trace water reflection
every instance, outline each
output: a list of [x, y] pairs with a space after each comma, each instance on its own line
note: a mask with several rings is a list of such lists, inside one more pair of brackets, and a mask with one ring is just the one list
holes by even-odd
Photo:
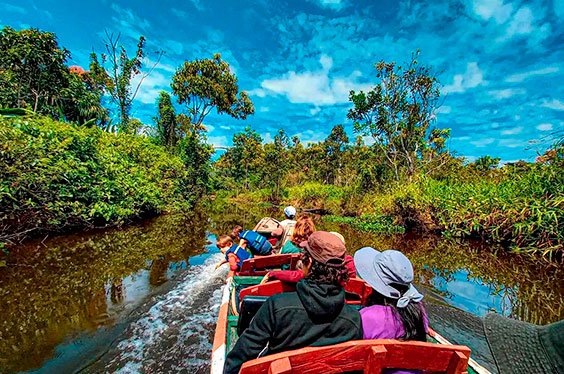
[[[152, 290], [163, 287], [180, 274], [184, 277], [176, 293], [167, 296], [172, 300], [196, 297], [202, 300], [187, 309], [181, 301], [172, 315], [166, 303], [159, 304], [162, 315], [159, 319], [185, 332], [168, 338], [181, 336], [184, 346], [194, 340], [193, 330], [183, 330], [187, 322], [203, 324], [201, 333], [210, 337], [194, 342], [194, 347], [181, 349], [177, 353], [193, 355], [205, 371], [214, 321], [212, 306], [217, 300], [210, 296], [219, 288], [215, 273], [203, 277], [197, 272], [187, 274], [184, 270], [191, 266], [214, 269], [205, 248], [214, 247], [215, 235], [227, 233], [238, 223], [249, 229], [263, 216], [282, 217], [282, 210], [262, 206], [238, 207], [217, 203], [205, 210], [198, 210], [191, 216], [176, 215], [164, 216], [122, 229], [57, 238], [16, 248], [7, 257], [7, 267], [0, 268], [0, 309], [4, 317], [0, 320], [0, 372], [24, 371], [41, 367], [46, 373], [53, 367], [51, 357], [66, 362], [69, 350], [82, 351], [82, 363], [93, 358], [84, 346], [85, 337], [120, 323], [124, 315], [137, 308]], [[501, 248], [477, 242], [413, 235], [381, 236], [362, 233], [342, 225], [323, 222], [320, 216], [314, 216], [318, 230], [339, 231], [344, 236], [350, 253], [368, 244], [379, 250], [395, 248], [407, 254], [415, 265], [418, 283], [437, 295], [441, 302], [479, 316], [491, 310], [529, 322], [544, 324], [564, 318], [564, 278], [561, 266], [531, 261], [529, 257], [509, 255]], [[151, 362], [164, 362], [170, 347], [156, 344], [148, 357]], [[116, 369], [127, 363], [128, 357], [120, 358], [121, 347], [115, 347], [112, 361]], [[141, 337], [147, 321], [156, 324], [150, 319], [140, 319], [138, 329]], [[190, 288], [199, 282], [210, 287], [195, 291]], [[169, 359], [171, 366], [178, 361], [177, 356]]]
[[[53, 348], [84, 332], [94, 332], [100, 326], [112, 325], [116, 316], [129, 308], [150, 291], [150, 287], [161, 285], [176, 272], [187, 266], [189, 257], [202, 253], [207, 242], [206, 235], [209, 224], [206, 216], [200, 211], [190, 216], [176, 215], [165, 216], [126, 228], [91, 234], [73, 235], [15, 248], [7, 257], [7, 266], [0, 269], [0, 307], [3, 317], [0, 321], [0, 372], [10, 372], [28, 370], [39, 367], [56, 353]], [[168, 274], [170, 262], [181, 263]]]

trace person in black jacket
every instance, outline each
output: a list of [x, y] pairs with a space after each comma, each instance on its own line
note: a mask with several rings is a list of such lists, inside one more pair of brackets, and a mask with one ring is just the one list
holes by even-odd
[[345, 292], [342, 286], [348, 279], [348, 273], [344, 264], [345, 248], [343, 241], [331, 233], [319, 231], [313, 233], [306, 242], [300, 243], [304, 250], [304, 277], [297, 285], [297, 292], [280, 294], [270, 297], [259, 310], [248, 328], [242, 334], [232, 350], [227, 356], [223, 374], [236, 374], [244, 362], [264, 355], [311, 346], [330, 345], [350, 340], [362, 339], [363, 335], [360, 315], [358, 311], [345, 304]]

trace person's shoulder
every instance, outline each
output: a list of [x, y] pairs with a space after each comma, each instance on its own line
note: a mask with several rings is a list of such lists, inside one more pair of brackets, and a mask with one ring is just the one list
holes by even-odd
[[287, 293], [282, 293], [271, 296], [267, 301], [267, 303], [270, 303], [274, 309], [289, 307], [303, 307], [296, 292], [291, 292]]

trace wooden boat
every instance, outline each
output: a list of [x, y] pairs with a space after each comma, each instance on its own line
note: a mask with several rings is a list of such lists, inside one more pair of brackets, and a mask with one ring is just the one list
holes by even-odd
[[[430, 328], [428, 342], [403, 341], [386, 339], [352, 341], [329, 346], [304, 348], [266, 356], [246, 362], [241, 369], [240, 374], [276, 373], [281, 374], [298, 373], [302, 374], [358, 372], [369, 373], [380, 373], [383, 368], [398, 368], [437, 373], [450, 373], [490, 374], [487, 370], [470, 358], [470, 348], [452, 344]], [[226, 356], [236, 342], [240, 333], [247, 327], [256, 312], [269, 296], [284, 292], [295, 292], [295, 285], [275, 280], [260, 285], [263, 276], [269, 271], [287, 264], [291, 271], [295, 269], [299, 255], [275, 255], [255, 258], [244, 262], [239, 273], [229, 274], [222, 298], [212, 351], [211, 374], [222, 374]], [[350, 279], [345, 287], [347, 303], [361, 308], [373, 289], [360, 278]]]

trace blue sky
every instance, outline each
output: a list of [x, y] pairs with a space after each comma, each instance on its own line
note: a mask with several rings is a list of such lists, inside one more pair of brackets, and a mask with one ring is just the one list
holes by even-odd
[[147, 50], [151, 53], [163, 48], [166, 52], [157, 68], [146, 80], [134, 104], [133, 115], [150, 124], [156, 112], [155, 100], [160, 90], [170, 91], [170, 79], [182, 61], [210, 57], [218, 51], [231, 65], [239, 80], [240, 88], [249, 92], [257, 113], [243, 122], [214, 114], [206, 118], [209, 143], [230, 146], [232, 135], [250, 124], [269, 142], [280, 127], [292, 135], [299, 134], [303, 142], [324, 140], [334, 125], [342, 124], [352, 136], [352, 123], [346, 120], [349, 90], [369, 89], [376, 82], [373, 64], [379, 60], [405, 62], [416, 49], [422, 50], [419, 61], [433, 67], [441, 82], [444, 102], [437, 116], [437, 127], [451, 128], [450, 149], [471, 159], [488, 154], [509, 161], [521, 159], [531, 160], [549, 144], [550, 134], [564, 129], [564, 0], [531, 1], [481, 0], [444, 1], [373, 1], [327, 0], [288, 1], [282, 0], [229, 1], [88, 1], [0, 1], [0, 24], [17, 28], [35, 27], [57, 33], [60, 44], [71, 51], [73, 63], [87, 68], [89, 52], [102, 52], [104, 30], [121, 32], [123, 42], [132, 52], [139, 34], [147, 37]]

